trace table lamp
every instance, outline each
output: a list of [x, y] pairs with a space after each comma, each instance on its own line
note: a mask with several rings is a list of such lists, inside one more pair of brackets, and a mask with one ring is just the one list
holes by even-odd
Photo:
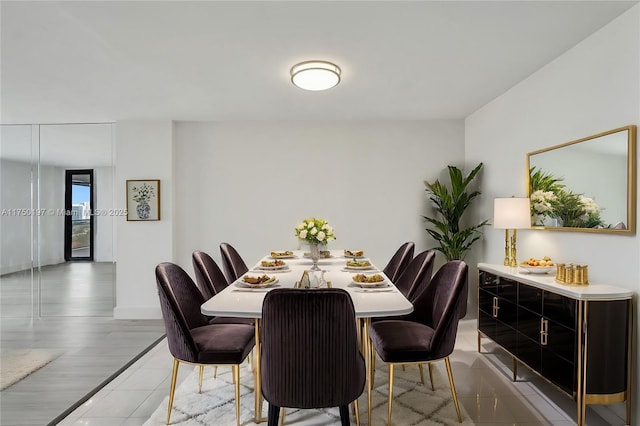
[[[516, 242], [516, 237], [517, 229], [526, 229], [531, 227], [530, 198], [520, 198], [512, 197], [510, 198], [498, 198], [494, 199], [494, 211], [493, 224], [495, 229], [505, 229], [505, 251], [504, 266], [517, 267]], [[509, 235], [509, 229], [513, 229], [513, 233], [511, 237]]]

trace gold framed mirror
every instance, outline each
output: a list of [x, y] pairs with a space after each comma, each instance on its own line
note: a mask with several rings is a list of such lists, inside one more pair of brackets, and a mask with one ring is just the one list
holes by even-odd
[[630, 125], [528, 153], [526, 163], [528, 174], [527, 188], [531, 203], [532, 227], [536, 229], [624, 234], [636, 234], [636, 125]]

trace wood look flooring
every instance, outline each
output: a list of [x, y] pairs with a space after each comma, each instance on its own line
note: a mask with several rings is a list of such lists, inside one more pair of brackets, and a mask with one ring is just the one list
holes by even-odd
[[[113, 320], [113, 276], [115, 271], [113, 263], [72, 262], [41, 268], [41, 294], [31, 288], [31, 272], [20, 272], [0, 277], [1, 320], [0, 325], [0, 346], [3, 350], [33, 348], [52, 350], [61, 354], [58, 358], [0, 393], [0, 425], [49, 425], [90, 392], [101, 385], [144, 350], [165, 334], [163, 320]], [[41, 316], [38, 318], [38, 301], [41, 307]]]

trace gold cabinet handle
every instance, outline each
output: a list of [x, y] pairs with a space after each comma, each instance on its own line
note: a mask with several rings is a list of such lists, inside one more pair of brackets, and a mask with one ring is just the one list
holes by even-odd
[[496, 298], [494, 295], [493, 300], [493, 317], [496, 318], [498, 317], [498, 311], [499, 309], [497, 296]]
[[544, 346], [548, 345], [548, 320], [541, 318], [540, 340], [540, 344]]

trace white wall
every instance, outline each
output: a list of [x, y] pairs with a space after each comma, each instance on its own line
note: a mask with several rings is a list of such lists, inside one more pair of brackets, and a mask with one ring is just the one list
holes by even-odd
[[302, 219], [314, 215], [328, 220], [335, 229], [337, 240], [329, 244], [335, 248], [363, 248], [376, 263], [384, 265], [399, 246], [408, 239], [415, 242], [419, 251], [430, 247], [422, 215], [426, 213], [427, 199], [423, 181], [437, 179], [448, 164], [462, 164], [464, 136], [462, 121], [311, 123], [176, 123], [175, 182], [175, 245], [177, 262], [192, 274], [191, 253], [196, 249], [208, 252], [220, 262], [219, 244], [224, 241], [232, 243], [250, 265], [270, 250], [294, 249], [299, 246], [293, 229]]
[[122, 121], [117, 123], [116, 152], [116, 208], [126, 209], [126, 179], [161, 179], [161, 221], [134, 221], [128, 222], [124, 216], [116, 216], [117, 230], [116, 306], [114, 310], [114, 318], [162, 318], [158, 300], [154, 271], [157, 264], [166, 261], [172, 261], [173, 239], [172, 223], [173, 219], [172, 206], [173, 176], [172, 167], [173, 124], [169, 121], [140, 122], [134, 121]]
[[[635, 6], [617, 19], [495, 100], [468, 117], [465, 122], [466, 140], [466, 161], [471, 162], [484, 161], [486, 165], [482, 191], [484, 195], [478, 215], [491, 216], [493, 197], [526, 196], [526, 174], [525, 157], [527, 152], [569, 141], [625, 125], [640, 123], [640, 6]], [[638, 292], [640, 288], [640, 237], [570, 232], [522, 231], [519, 235], [518, 252], [520, 258], [549, 256], [559, 261], [574, 260], [589, 265], [590, 281], [618, 285]], [[502, 263], [504, 238], [504, 231], [491, 229], [486, 232], [487, 238], [479, 259], [487, 262]], [[634, 412], [638, 413], [637, 384], [637, 373], [634, 386], [636, 392]], [[636, 350], [636, 372], [639, 356]]]

